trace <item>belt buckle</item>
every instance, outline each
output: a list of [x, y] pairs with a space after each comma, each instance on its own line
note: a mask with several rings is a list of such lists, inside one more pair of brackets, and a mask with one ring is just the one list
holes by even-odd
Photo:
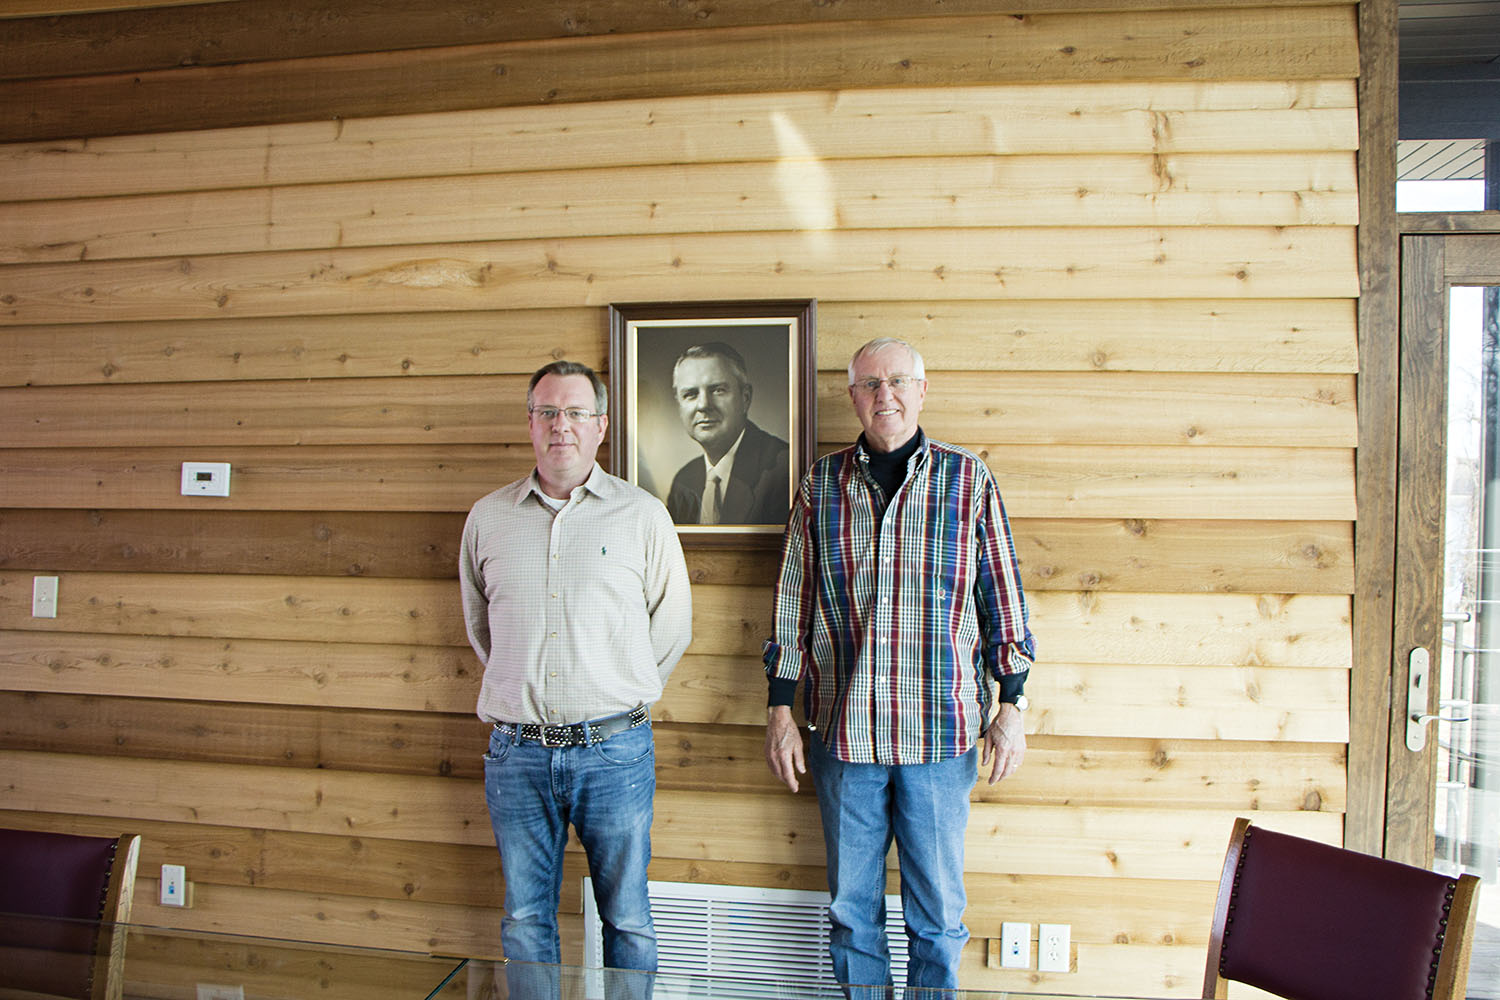
[[557, 727], [549, 726], [544, 724], [539, 727], [541, 745], [545, 748], [561, 748], [571, 745], [567, 742], [554, 742], [549, 737], [549, 730], [557, 730], [563, 733], [562, 739], [566, 739], [566, 727]]

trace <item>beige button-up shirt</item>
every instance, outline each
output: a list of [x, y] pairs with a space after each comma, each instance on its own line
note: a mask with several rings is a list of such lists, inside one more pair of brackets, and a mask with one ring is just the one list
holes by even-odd
[[596, 465], [588, 479], [557, 512], [545, 503], [535, 473], [489, 494], [474, 505], [464, 526], [459, 571], [467, 635], [485, 670], [477, 707], [479, 717], [492, 722], [568, 724], [618, 713], [658, 700], [668, 677], [692, 639], [689, 579], [676, 530], [662, 503], [649, 493], [605, 472]]

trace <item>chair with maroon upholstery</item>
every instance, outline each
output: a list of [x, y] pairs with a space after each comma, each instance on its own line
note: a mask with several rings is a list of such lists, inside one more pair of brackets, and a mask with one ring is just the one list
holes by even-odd
[[1460, 1000], [1464, 998], [1474, 923], [1478, 880], [1470, 875], [1453, 878], [1414, 867], [1258, 827], [1243, 818], [1236, 821], [1221, 875], [1210, 940], [1203, 998], [1224, 998], [1228, 980], [1242, 982], [1291, 1000]]
[[128, 922], [140, 844], [140, 836], [93, 837], [38, 831], [0, 829], [0, 997], [62, 997], [77, 1000], [117, 1000], [121, 997], [125, 932], [114, 925]]

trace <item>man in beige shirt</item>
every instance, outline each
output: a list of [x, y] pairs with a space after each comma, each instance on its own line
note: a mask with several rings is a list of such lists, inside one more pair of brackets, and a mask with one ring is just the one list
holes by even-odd
[[568, 827], [572, 824], [587, 855], [601, 921], [606, 967], [655, 971], [658, 956], [646, 885], [655, 779], [649, 708], [691, 640], [691, 606], [688, 575], [674, 525], [659, 499], [599, 468], [595, 457], [608, 425], [606, 387], [590, 368], [573, 362], [553, 362], [533, 374], [528, 392], [528, 424], [537, 464], [532, 475], [493, 492], [473, 505], [464, 529], [459, 564], [465, 622], [470, 642], [485, 668], [477, 714], [494, 725], [485, 764], [486, 795], [507, 888], [501, 940], [507, 959], [556, 964], [561, 960], [556, 915]]

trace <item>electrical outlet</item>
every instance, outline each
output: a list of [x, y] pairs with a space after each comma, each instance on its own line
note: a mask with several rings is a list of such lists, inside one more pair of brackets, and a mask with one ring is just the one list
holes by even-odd
[[1001, 964], [1003, 968], [1030, 968], [1030, 939], [1031, 927], [1029, 923], [1007, 922], [1002, 924], [1001, 948]]
[[1071, 972], [1070, 925], [1042, 923], [1038, 928], [1038, 971], [1061, 972]]

